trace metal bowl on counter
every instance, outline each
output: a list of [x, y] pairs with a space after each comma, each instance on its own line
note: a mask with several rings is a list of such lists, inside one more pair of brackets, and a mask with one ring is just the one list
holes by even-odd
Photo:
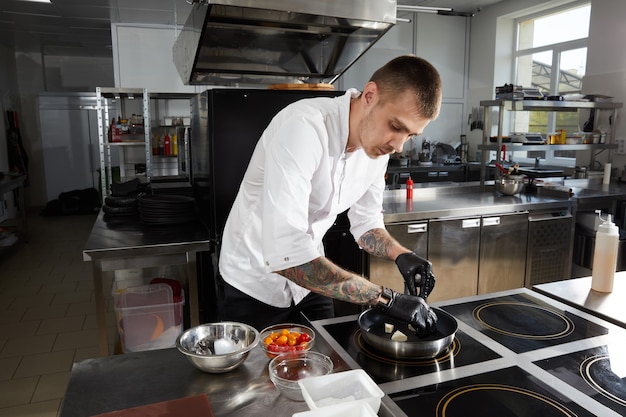
[[[416, 359], [427, 359], [434, 358], [447, 351], [453, 342], [458, 326], [456, 319], [446, 311], [432, 307], [438, 318], [435, 331], [430, 335], [422, 337], [416, 335], [414, 330], [408, 327], [408, 323], [397, 320], [376, 309], [369, 309], [361, 313], [358, 320], [362, 336], [366, 343], [395, 359], [411, 358]], [[407, 337], [405, 341], [392, 340], [393, 334], [397, 331], [401, 332]]]
[[495, 180], [495, 187], [497, 191], [504, 195], [511, 196], [519, 193], [523, 191], [525, 185], [524, 183], [523, 176], [502, 176], [504, 177]]
[[259, 332], [254, 328], [246, 324], [234, 322], [219, 322], [217, 323], [202, 324], [191, 328], [182, 333], [176, 340], [176, 346], [197, 369], [209, 373], [224, 373], [235, 369], [245, 361], [249, 353], [260, 341]]

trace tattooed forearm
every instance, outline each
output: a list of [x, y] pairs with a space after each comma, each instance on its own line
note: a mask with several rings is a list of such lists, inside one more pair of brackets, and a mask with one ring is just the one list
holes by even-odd
[[369, 254], [391, 260], [395, 259], [390, 254], [391, 247], [400, 246], [385, 229], [373, 229], [363, 234], [358, 241], [359, 246], [363, 248]]
[[276, 272], [299, 285], [306, 288], [329, 297], [358, 304], [372, 304], [377, 300], [381, 290], [380, 286], [372, 283], [366, 279], [360, 276], [340, 268], [325, 257], [320, 257], [306, 264]]

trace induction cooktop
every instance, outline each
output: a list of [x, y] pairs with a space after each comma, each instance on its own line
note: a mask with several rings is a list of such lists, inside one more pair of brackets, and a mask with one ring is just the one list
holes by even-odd
[[312, 322], [314, 329], [351, 367], [364, 369], [386, 393], [379, 416], [403, 416], [422, 415], [448, 417], [475, 415], [486, 416], [539, 416], [580, 417], [593, 416], [614, 417], [626, 415], [625, 367], [616, 367], [617, 353], [626, 351], [626, 330], [526, 288], [432, 304], [454, 315], [459, 326], [454, 342], [448, 351], [433, 360], [397, 360], [375, 350], [361, 338], [356, 315]]
[[583, 350], [541, 360], [534, 363], [556, 377], [608, 407], [622, 415], [626, 415], [626, 343], [615, 343]]

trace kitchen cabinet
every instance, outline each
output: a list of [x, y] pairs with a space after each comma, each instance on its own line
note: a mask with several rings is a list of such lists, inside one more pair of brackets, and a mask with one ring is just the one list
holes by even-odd
[[429, 220], [428, 249], [428, 259], [433, 263], [433, 272], [437, 280], [435, 289], [429, 297], [429, 301], [436, 301], [476, 295], [478, 286], [479, 277], [478, 264], [480, 249], [481, 218], [477, 216], [468, 218], [446, 218]]
[[[385, 227], [399, 243], [432, 262], [434, 274], [437, 280], [435, 291], [429, 296], [429, 301], [438, 301], [523, 287], [525, 286], [528, 225], [528, 212], [508, 213], [485, 216], [436, 218], [420, 221], [389, 224]], [[375, 257], [370, 257], [369, 268], [371, 281], [401, 292], [404, 291], [404, 281], [394, 262], [388, 261]]]
[[[614, 142], [615, 138], [615, 123], [618, 108], [622, 108], [623, 104], [615, 102], [552, 101], [542, 100], [504, 100], [498, 99], [479, 102], [484, 109], [485, 116], [482, 143], [478, 145], [478, 149], [482, 151], [481, 168], [481, 181], [484, 183], [489, 156], [489, 151], [496, 151], [496, 162], [501, 162], [501, 153], [499, 152], [502, 148], [504, 132], [504, 117], [505, 111], [532, 111], [555, 112], [576, 112], [584, 109], [596, 112], [595, 120], [599, 120], [598, 112], [607, 111], [611, 112], [611, 120], [610, 131], [607, 136], [609, 140], [605, 143], [548, 145], [532, 144], [507, 144], [507, 152], [548, 151], [559, 151], [563, 150], [576, 151], [591, 151], [590, 166], [594, 166], [596, 153], [608, 150], [608, 162], [611, 162], [611, 152], [618, 147]], [[496, 142], [489, 143], [494, 122], [497, 129]], [[497, 121], [492, 121], [492, 109], [497, 113]]]
[[486, 216], [481, 219], [482, 226], [481, 230], [479, 264], [478, 294], [483, 294], [524, 287], [527, 249], [528, 217], [528, 212], [505, 214], [494, 216]]
[[[426, 258], [428, 257], [428, 221], [419, 221], [415, 222], [406, 222], [394, 224], [390, 224], [386, 226], [387, 231], [402, 245], [412, 250], [419, 256]], [[395, 263], [375, 256], [369, 256], [369, 273], [370, 279], [376, 283], [400, 292], [404, 292], [404, 280]]]
[[526, 260], [526, 267], [525, 286], [530, 288], [534, 285], [571, 278], [571, 266], [574, 242], [575, 223], [571, 213], [567, 207], [548, 210], [531, 211], [529, 215], [528, 238], [528, 252]]
[[[99, 147], [101, 174], [100, 183], [103, 201], [110, 192], [110, 184], [117, 182], [124, 182], [138, 178], [143, 184], [158, 180], [188, 179], [189, 159], [189, 128], [183, 125], [183, 120], [189, 120], [190, 110], [189, 100], [193, 95], [182, 93], [150, 93], [147, 89], [111, 88], [96, 87], [97, 100]], [[163, 138], [167, 132], [170, 142], [167, 152], [163, 147]], [[127, 118], [127, 123], [119, 123], [122, 117]], [[176, 135], [176, 144], [174, 144], [172, 135]]]

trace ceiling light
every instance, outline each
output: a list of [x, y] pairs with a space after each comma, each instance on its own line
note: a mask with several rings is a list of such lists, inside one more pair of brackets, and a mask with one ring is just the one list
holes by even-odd
[[17, 0], [20, 1], [26, 1], [30, 2], [45, 3], [50, 4], [52, 3], [51, 0]]

